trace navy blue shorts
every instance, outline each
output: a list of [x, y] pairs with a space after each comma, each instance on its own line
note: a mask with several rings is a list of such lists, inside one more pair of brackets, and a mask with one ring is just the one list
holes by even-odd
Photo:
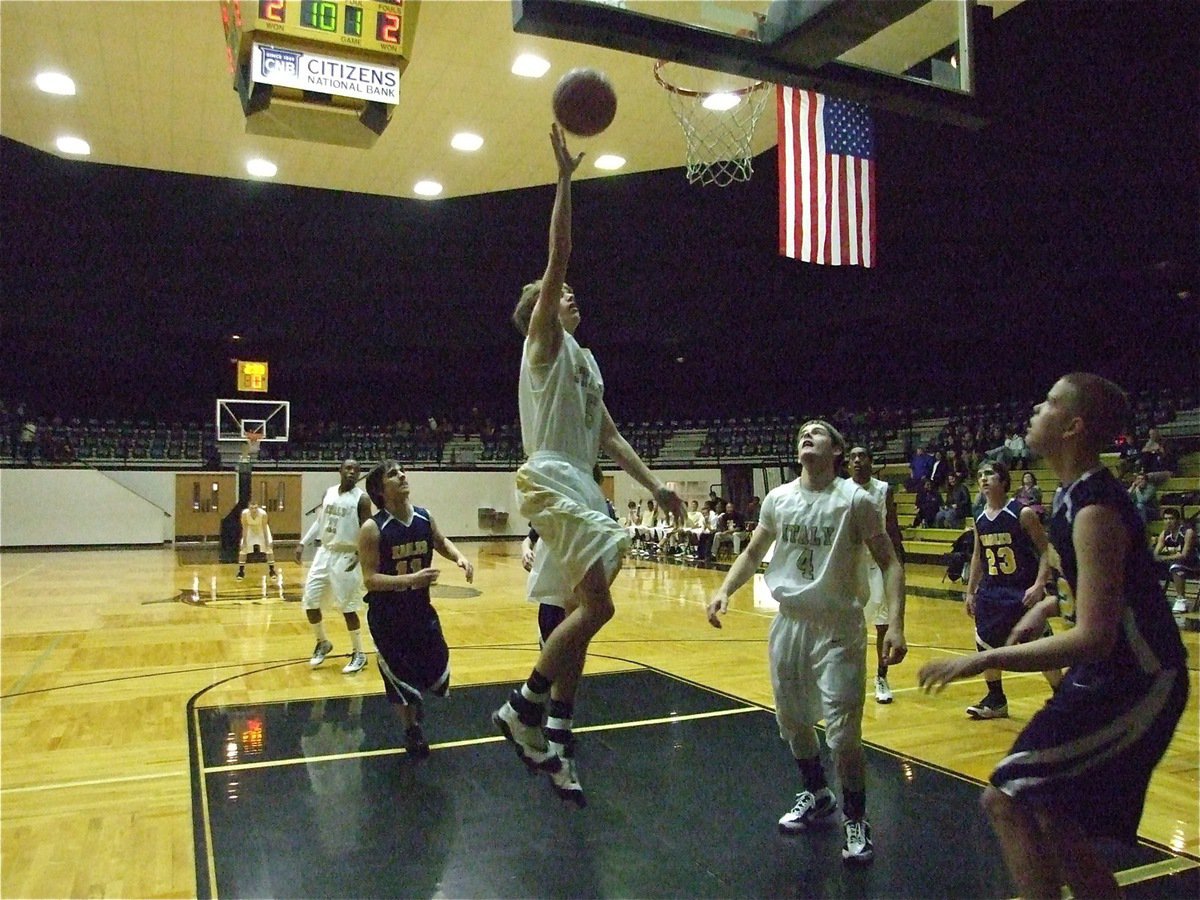
[[1011, 751], [991, 775], [991, 784], [1015, 800], [1042, 807], [1051, 814], [1071, 820], [1092, 835], [1135, 843], [1151, 773], [1165, 752], [1187, 703], [1188, 673], [1182, 665], [1149, 677], [1128, 673], [1091, 680], [1087, 667], [1072, 668], [1055, 694], [1020, 733]]
[[376, 602], [368, 605], [368, 624], [377, 649], [379, 666], [389, 701], [397, 704], [420, 705], [422, 692], [426, 691], [443, 697], [449, 689], [449, 652], [436, 611], [430, 606], [416, 612], [399, 604]]
[[[975, 601], [975, 619], [976, 641], [982, 650], [1005, 646], [1009, 636], [1014, 628], [1027, 611], [1023, 604], [1025, 592], [1020, 589], [994, 587], [978, 589]], [[1050, 635], [1051, 631], [1048, 625], [1044, 635]]]
[[550, 635], [566, 617], [566, 611], [563, 607], [551, 604], [541, 603], [539, 607], [538, 621], [541, 644], [544, 645]]

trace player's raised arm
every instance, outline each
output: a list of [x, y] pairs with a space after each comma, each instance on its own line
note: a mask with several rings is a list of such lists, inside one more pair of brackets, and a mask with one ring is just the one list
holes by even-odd
[[684, 516], [682, 501], [675, 491], [668, 488], [654, 475], [636, 451], [620, 433], [606, 406], [602, 405], [602, 422], [600, 436], [600, 447], [624, 471], [636, 480], [652, 494], [657, 504], [677, 517]]
[[455, 563], [458, 567], [464, 570], [468, 584], [472, 583], [474, 571], [472, 563], [458, 549], [449, 538], [445, 537], [438, 527], [431, 514], [430, 517], [430, 525], [433, 537], [433, 547], [439, 554]]
[[550, 137], [558, 168], [556, 194], [550, 220], [548, 261], [541, 283], [540, 292], [533, 309], [528, 332], [532, 361], [535, 365], [548, 363], [556, 354], [561, 341], [562, 327], [559, 318], [559, 308], [572, 246], [572, 212], [571, 179], [584, 154], [571, 157], [562, 131], [556, 123], [551, 129]]

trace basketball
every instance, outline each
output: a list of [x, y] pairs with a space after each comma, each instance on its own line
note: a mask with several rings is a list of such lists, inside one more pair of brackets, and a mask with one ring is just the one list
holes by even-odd
[[617, 100], [615, 92], [605, 73], [595, 69], [576, 68], [567, 72], [560, 80], [555, 88], [553, 96], [553, 110], [555, 118], [564, 129], [574, 135], [587, 137], [599, 134], [609, 126], [615, 117]]

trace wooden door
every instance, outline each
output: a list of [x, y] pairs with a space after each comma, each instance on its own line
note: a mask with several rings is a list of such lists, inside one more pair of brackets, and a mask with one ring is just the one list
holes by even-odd
[[232, 473], [205, 472], [190, 474], [177, 474], [175, 496], [175, 542], [200, 541], [219, 541], [222, 518], [233, 509], [237, 502], [237, 490], [236, 475]]

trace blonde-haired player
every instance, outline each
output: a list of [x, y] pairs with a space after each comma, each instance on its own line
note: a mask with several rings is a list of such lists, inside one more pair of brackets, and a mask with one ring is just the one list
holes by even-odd
[[277, 577], [274, 562], [273, 541], [266, 511], [253, 499], [249, 499], [246, 509], [242, 511], [240, 518], [241, 530], [241, 541], [239, 546], [237, 580], [245, 579], [244, 568], [249, 552], [262, 552], [267, 557], [270, 578]]

